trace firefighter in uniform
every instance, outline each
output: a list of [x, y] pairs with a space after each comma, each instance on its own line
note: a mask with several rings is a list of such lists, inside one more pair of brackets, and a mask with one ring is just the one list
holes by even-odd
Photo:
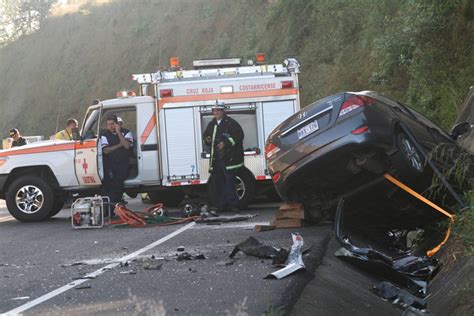
[[225, 114], [225, 104], [221, 101], [216, 101], [216, 104], [212, 107], [212, 111], [214, 118], [208, 125], [203, 135], [204, 143], [210, 146], [210, 167], [209, 171], [212, 175], [212, 180], [211, 187], [218, 211], [239, 211], [239, 200], [236, 190], [236, 174], [244, 165], [243, 141], [244, 135], [242, 128], [236, 121]]
[[128, 175], [129, 165], [130, 150], [133, 145], [133, 137], [130, 131], [120, 126], [115, 115], [110, 115], [106, 121], [106, 129], [101, 138], [101, 144], [104, 156], [104, 194], [110, 197], [112, 204], [122, 202], [122, 198], [124, 182]]

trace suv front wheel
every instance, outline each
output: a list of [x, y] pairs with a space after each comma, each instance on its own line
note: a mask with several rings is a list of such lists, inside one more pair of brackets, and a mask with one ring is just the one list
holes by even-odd
[[10, 185], [6, 194], [6, 203], [10, 214], [18, 220], [24, 222], [37, 222], [42, 221], [50, 217], [51, 210], [55, 204], [55, 197], [53, 189], [47, 182], [40, 178], [35, 176], [22, 176], [16, 180]]

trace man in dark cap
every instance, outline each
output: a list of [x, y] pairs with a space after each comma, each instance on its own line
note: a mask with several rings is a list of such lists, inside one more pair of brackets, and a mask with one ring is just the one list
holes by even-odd
[[22, 146], [26, 145], [28, 143], [26, 139], [22, 137], [18, 129], [14, 128], [10, 130], [9, 135], [13, 140], [12, 142], [12, 146], [10, 147], [15, 147]]

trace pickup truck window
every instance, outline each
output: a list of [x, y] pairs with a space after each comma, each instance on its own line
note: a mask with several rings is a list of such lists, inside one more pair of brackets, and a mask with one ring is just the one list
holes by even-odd
[[89, 109], [86, 115], [81, 133], [81, 138], [84, 139], [92, 139], [97, 137], [98, 127], [98, 121], [100, 112], [100, 108], [96, 108], [92, 109]]

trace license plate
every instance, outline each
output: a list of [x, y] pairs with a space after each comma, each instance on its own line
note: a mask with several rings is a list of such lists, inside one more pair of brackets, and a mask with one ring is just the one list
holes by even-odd
[[298, 139], [301, 139], [311, 134], [319, 129], [319, 126], [317, 121], [316, 120], [312, 122], [297, 130], [297, 133]]

